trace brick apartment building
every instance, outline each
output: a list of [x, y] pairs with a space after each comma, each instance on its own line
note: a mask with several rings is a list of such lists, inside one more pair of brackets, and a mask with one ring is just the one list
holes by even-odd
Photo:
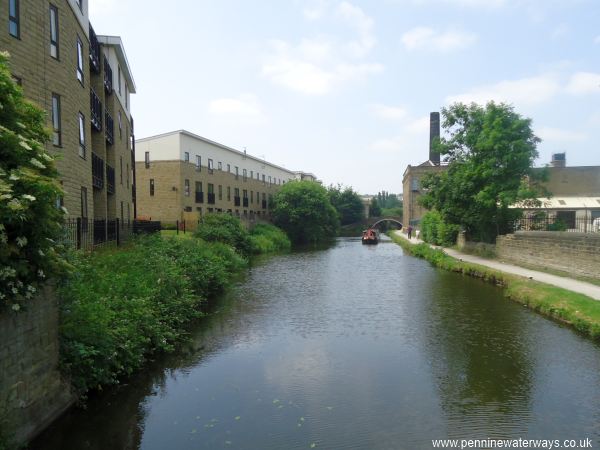
[[248, 154], [183, 130], [137, 140], [136, 164], [138, 216], [168, 222], [179, 220], [197, 220], [202, 214], [214, 212], [230, 213], [243, 218], [268, 218], [272, 197], [282, 185], [292, 180], [307, 180], [316, 181], [316, 177], [309, 173], [289, 170]]
[[137, 91], [120, 37], [96, 35], [89, 20], [87, 0], [7, 0], [0, 4], [0, 13], [8, 22], [0, 36], [0, 49], [10, 53], [10, 69], [15, 80], [22, 86], [25, 96], [48, 112], [48, 126], [52, 131], [52, 138], [48, 145], [50, 153], [58, 156], [57, 165], [65, 195], [60, 201], [68, 211], [68, 216], [95, 219], [119, 219], [126, 221], [135, 217], [135, 164], [133, 122], [130, 110], [130, 95]]

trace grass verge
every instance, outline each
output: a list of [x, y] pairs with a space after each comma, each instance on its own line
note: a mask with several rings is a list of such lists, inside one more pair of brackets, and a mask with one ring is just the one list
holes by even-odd
[[577, 330], [596, 340], [600, 340], [600, 302], [582, 294], [530, 280], [475, 264], [460, 261], [446, 254], [441, 250], [432, 248], [427, 244], [413, 244], [402, 238], [390, 233], [391, 239], [402, 247], [406, 253], [425, 259], [437, 267], [481, 279], [495, 284], [504, 288], [505, 295], [509, 298], [522, 304], [539, 313], [571, 326]]

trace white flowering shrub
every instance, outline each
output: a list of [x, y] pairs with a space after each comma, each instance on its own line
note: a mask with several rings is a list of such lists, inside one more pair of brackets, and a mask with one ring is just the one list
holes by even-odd
[[8, 53], [0, 53], [0, 307], [9, 307], [17, 312], [34, 295], [45, 278], [54, 273], [61, 265], [57, 239], [61, 234], [64, 211], [56, 207], [57, 200], [62, 194], [53, 157], [47, 153], [44, 144], [49, 140], [49, 132], [45, 129], [46, 119], [45, 112], [24, 98], [21, 88], [14, 83], [8, 68]]

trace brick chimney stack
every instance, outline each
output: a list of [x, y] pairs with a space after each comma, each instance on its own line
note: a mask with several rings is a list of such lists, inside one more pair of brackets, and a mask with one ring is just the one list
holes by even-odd
[[434, 165], [439, 166], [440, 164], [440, 154], [434, 151], [433, 147], [434, 141], [439, 139], [440, 135], [440, 112], [430, 112], [430, 131], [429, 154], [429, 159]]

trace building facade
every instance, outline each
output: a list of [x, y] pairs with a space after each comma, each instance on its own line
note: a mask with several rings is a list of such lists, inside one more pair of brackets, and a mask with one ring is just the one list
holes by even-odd
[[68, 210], [68, 216], [95, 219], [133, 219], [135, 215], [135, 168], [133, 122], [130, 111], [130, 94], [137, 92], [121, 40], [117, 37], [96, 35], [90, 23], [88, 12], [88, 0], [8, 0], [1, 3], [0, 12], [8, 22], [4, 32], [0, 34], [0, 49], [10, 52], [10, 69], [15, 80], [22, 86], [25, 96], [47, 112], [48, 127], [52, 132], [52, 139], [47, 145], [50, 152], [58, 157], [56, 162], [65, 196], [58, 202]]
[[403, 224], [405, 227], [418, 225], [422, 217], [428, 210], [419, 204], [418, 200], [423, 194], [423, 190], [421, 184], [423, 177], [429, 174], [436, 173], [446, 170], [448, 166], [441, 163], [439, 153], [434, 151], [434, 146], [435, 142], [440, 136], [440, 117], [439, 112], [432, 112], [430, 115], [430, 131], [429, 154], [430, 159], [416, 166], [408, 165], [403, 175]]
[[287, 182], [299, 179], [298, 173], [306, 175], [302, 178], [316, 180], [315, 175], [292, 171], [266, 161], [186, 131], [180, 130], [169, 133], [142, 139], [136, 141], [137, 208], [139, 217], [167, 222], [196, 219], [207, 213], [225, 212], [250, 219], [255, 218], [268, 218], [273, 195]]

